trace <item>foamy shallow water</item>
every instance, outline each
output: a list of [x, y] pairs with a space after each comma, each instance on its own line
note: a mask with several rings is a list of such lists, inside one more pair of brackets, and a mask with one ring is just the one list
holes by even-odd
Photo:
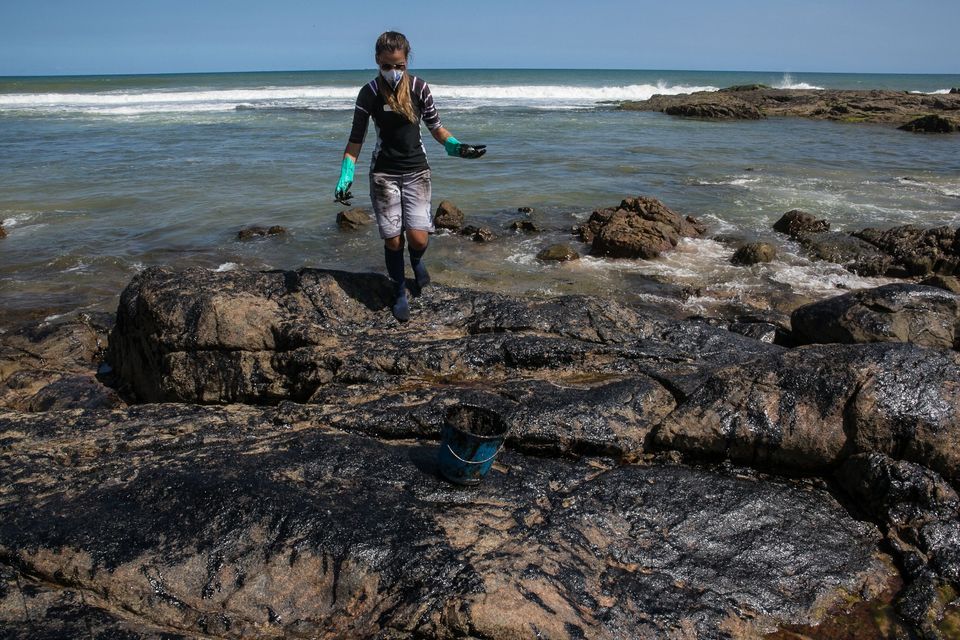
[[[463, 141], [488, 144], [488, 156], [474, 162], [450, 158], [424, 134], [434, 178], [434, 207], [446, 197], [464, 209], [468, 223], [489, 226], [500, 236], [493, 244], [478, 244], [449, 233], [433, 237], [427, 259], [437, 282], [533, 295], [590, 292], [695, 314], [739, 302], [772, 306], [883, 282], [857, 277], [838, 266], [811, 261], [769, 227], [785, 211], [799, 207], [827, 218], [838, 231], [874, 226], [960, 224], [960, 137], [914, 136], [883, 127], [789, 120], [724, 123], [681, 120], [659, 114], [615, 111], [607, 101], [757, 82], [783, 86], [885, 83], [891, 88], [929, 92], [960, 83], [960, 77], [884, 77], [683, 72], [558, 71], [422, 71], [432, 85], [444, 124]], [[199, 266], [215, 270], [320, 267], [383, 272], [382, 244], [373, 228], [344, 234], [333, 223], [339, 207], [331, 200], [357, 89], [373, 72], [332, 72], [316, 74], [251, 74], [133, 78], [0, 80], [0, 218], [10, 237], [0, 241], [0, 326], [19, 314], [50, 316], [81, 308], [114, 311], [120, 291], [138, 271], [150, 265]], [[569, 242], [586, 254], [569, 230], [596, 209], [637, 193], [655, 196], [680, 213], [699, 217], [710, 227], [707, 238], [683, 241], [677, 250], [651, 262], [589, 258], [560, 265], [542, 263], [534, 256], [552, 242]], [[781, 254], [775, 263], [745, 268], [728, 264], [733, 245], [709, 239], [716, 235], [775, 242]], [[283, 224], [287, 235], [240, 243], [235, 231], [252, 224]], [[370, 206], [365, 187], [372, 138], [368, 137], [355, 179], [356, 206]], [[544, 233], [527, 236], [504, 229], [526, 205]]]

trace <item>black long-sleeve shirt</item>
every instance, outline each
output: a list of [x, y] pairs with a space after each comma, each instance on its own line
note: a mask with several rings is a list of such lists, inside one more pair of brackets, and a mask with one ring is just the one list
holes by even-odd
[[420, 119], [433, 131], [442, 126], [429, 86], [421, 79], [411, 75], [409, 79], [412, 102], [417, 119], [412, 123], [401, 114], [395, 112], [387, 105], [378, 84], [384, 82], [379, 76], [361, 88], [357, 99], [349, 142], [359, 144], [363, 142], [368, 126], [369, 118], [373, 118], [377, 133], [377, 142], [373, 152], [371, 171], [399, 174], [413, 172], [429, 168], [421, 136]]

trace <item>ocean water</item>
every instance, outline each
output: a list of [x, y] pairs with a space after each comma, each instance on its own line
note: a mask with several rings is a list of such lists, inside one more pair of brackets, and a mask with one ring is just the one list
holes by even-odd
[[[769, 227], [785, 211], [799, 207], [827, 218], [838, 231], [912, 223], [928, 226], [960, 223], [960, 137], [910, 135], [887, 127], [773, 118], [759, 122], [709, 122], [676, 119], [662, 114], [617, 111], [610, 102], [759, 82], [781, 87], [882, 88], [941, 94], [960, 84], [960, 76], [588, 70], [412, 70], [430, 83], [444, 124], [462, 141], [488, 144], [488, 156], [475, 161], [448, 158], [423, 130], [434, 178], [434, 205], [447, 198], [464, 209], [468, 223], [489, 226], [500, 236], [495, 243], [479, 244], [451, 234], [436, 234], [427, 255], [434, 278], [443, 283], [538, 295], [581, 292], [620, 296], [691, 314], [742, 301], [822, 297], [843, 289], [872, 286], [885, 280], [860, 278], [836, 266], [812, 261]], [[201, 266], [212, 269], [325, 267], [383, 272], [381, 242], [374, 229], [344, 234], [334, 224], [340, 206], [331, 199], [358, 89], [376, 73], [371, 71], [299, 72], [80, 77], [0, 78], [0, 218], [9, 235], [0, 242], [0, 331], [25, 318], [51, 318], [77, 309], [113, 311], [122, 288], [136, 272], [150, 265]], [[639, 193], [657, 197], [676, 211], [703, 219], [709, 227], [707, 238], [684, 241], [675, 252], [651, 261], [585, 259], [561, 265], [539, 263], [535, 253], [552, 242], [573, 242], [569, 229], [595, 210]], [[746, 268], [730, 266], [731, 246], [709, 238], [720, 234], [776, 242], [781, 256], [774, 263]], [[373, 133], [371, 128], [357, 170], [354, 205], [369, 206], [366, 178]], [[528, 236], [504, 230], [522, 205], [535, 208], [531, 218], [545, 231]], [[287, 235], [241, 243], [236, 231], [251, 224], [284, 225]]]

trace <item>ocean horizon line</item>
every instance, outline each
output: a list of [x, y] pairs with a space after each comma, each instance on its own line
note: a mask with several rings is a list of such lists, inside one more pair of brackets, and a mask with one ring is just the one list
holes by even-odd
[[[534, 72], [562, 72], [566, 71], [587, 72], [690, 73], [757, 74], [804, 74], [826, 76], [847, 76], [851, 75], [866, 76], [951, 76], [960, 75], [960, 71], [954, 72], [898, 72], [828, 71], [781, 69], [684, 69], [620, 67], [418, 67], [414, 66], [410, 68], [425, 72], [436, 71], [446, 72], [457, 71], [511, 71]], [[69, 73], [0, 75], [0, 81], [9, 80], [65, 78], [104, 78], [113, 77], [122, 78], [145, 77], [182, 77], [216, 75], [306, 74], [315, 73], [352, 73], [377, 71], [375, 66], [348, 69], [286, 69], [238, 70], [224, 70], [148, 72], [98, 73]]]

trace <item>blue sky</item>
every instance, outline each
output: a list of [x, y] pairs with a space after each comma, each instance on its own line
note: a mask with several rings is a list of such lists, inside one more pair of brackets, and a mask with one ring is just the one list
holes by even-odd
[[413, 43], [417, 68], [500, 67], [678, 69], [932, 73], [960, 73], [960, 0], [915, 0], [908, 2], [849, 0], [791, 2], [785, 0], [585, 1], [501, 0], [426, 2], [265, 0], [166, 0], [162, 2], [100, 0], [0, 0], [0, 75], [23, 75], [372, 68], [372, 45], [379, 33], [390, 28], [406, 33]]

